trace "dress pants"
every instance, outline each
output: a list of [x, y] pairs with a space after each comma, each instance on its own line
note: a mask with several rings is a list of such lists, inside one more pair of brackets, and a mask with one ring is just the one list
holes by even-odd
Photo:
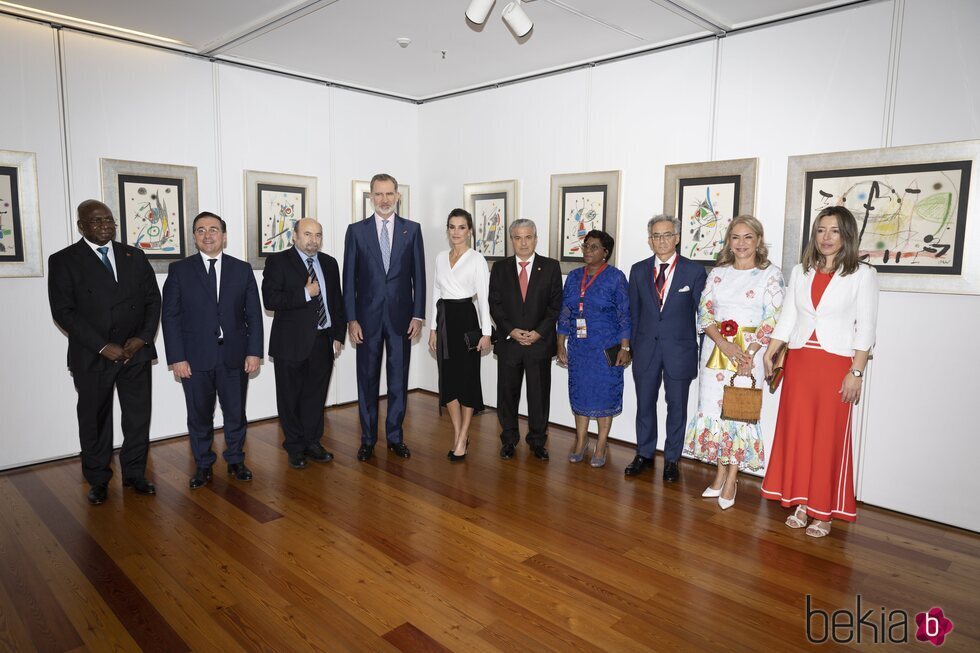
[[365, 335], [363, 343], [356, 346], [358, 400], [361, 429], [361, 443], [374, 446], [378, 436], [378, 412], [382, 355], [386, 357], [387, 389], [387, 409], [385, 427], [387, 443], [392, 444], [403, 442], [402, 425], [406, 410], [408, 377], [411, 351], [411, 343], [407, 335], [407, 329], [397, 331], [386, 317], [380, 331], [369, 336]]
[[309, 357], [299, 361], [274, 359], [278, 414], [284, 435], [283, 447], [291, 455], [299, 455], [314, 445], [319, 444], [324, 430], [324, 410], [327, 392], [334, 365], [333, 340], [328, 330], [320, 330], [315, 338]]
[[689, 391], [693, 378], [675, 379], [666, 374], [659, 348], [648, 368], [641, 373], [634, 372], [635, 389], [637, 401], [636, 426], [637, 454], [645, 458], [653, 458], [656, 454], [658, 439], [657, 405], [661, 384], [664, 386], [665, 399], [667, 404], [666, 435], [664, 446], [664, 457], [667, 462], [678, 462], [683, 448]]
[[500, 437], [502, 444], [516, 445], [520, 440], [518, 413], [522, 384], [526, 378], [528, 417], [528, 432], [525, 440], [530, 447], [544, 446], [547, 438], [547, 429], [550, 413], [550, 395], [552, 362], [551, 358], [540, 358], [534, 359], [523, 356], [516, 359], [498, 358], [498, 390], [497, 413], [502, 431]]
[[219, 362], [215, 369], [204, 371], [192, 370], [191, 377], [182, 381], [187, 411], [187, 422], [193, 456], [198, 468], [209, 468], [215, 463], [216, 455], [212, 449], [214, 434], [213, 418], [216, 397], [220, 402], [224, 418], [224, 428], [225, 449], [222, 456], [228, 464], [244, 462], [243, 448], [247, 429], [245, 409], [248, 380], [243, 368], [227, 368], [223, 362]]
[[83, 475], [90, 485], [107, 484], [112, 476], [111, 464], [113, 444], [113, 389], [118, 393], [121, 410], [122, 429], [124, 438], [120, 453], [120, 465], [123, 478], [131, 481], [144, 478], [149, 444], [149, 431], [151, 411], [151, 375], [149, 362], [125, 364], [109, 362], [104, 371], [88, 372], [73, 372], [73, 380], [78, 396], [77, 411]]

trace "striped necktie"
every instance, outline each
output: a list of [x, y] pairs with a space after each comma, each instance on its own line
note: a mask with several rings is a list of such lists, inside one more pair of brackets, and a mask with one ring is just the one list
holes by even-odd
[[[326, 328], [326, 312], [322, 297], [324, 290], [321, 286], [319, 294], [311, 298], [316, 310], [317, 320], [316, 324], [318, 328]], [[307, 260], [308, 275], [311, 282], [319, 282], [313, 266], [313, 260], [310, 256]]]
[[382, 229], [380, 243], [381, 250], [384, 268], [386, 273], [389, 271], [391, 250], [390, 241], [390, 237], [388, 231], [388, 226], [389, 220], [382, 220]]

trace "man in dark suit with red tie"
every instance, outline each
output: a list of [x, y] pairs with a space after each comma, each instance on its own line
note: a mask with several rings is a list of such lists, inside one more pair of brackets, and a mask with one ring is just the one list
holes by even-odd
[[519, 219], [510, 224], [509, 235], [516, 255], [497, 262], [491, 270], [489, 289], [490, 312], [499, 333], [494, 351], [498, 357], [498, 394], [497, 411], [501, 429], [501, 458], [511, 459], [520, 440], [518, 425], [518, 407], [525, 376], [527, 381], [528, 427], [526, 440], [535, 458], [548, 461], [549, 455], [545, 446], [550, 412], [551, 362], [557, 351], [556, 324], [562, 301], [562, 280], [559, 261], [535, 254], [537, 235], [535, 222], [527, 219]]
[[322, 226], [313, 218], [303, 218], [294, 225], [293, 247], [266, 258], [262, 286], [262, 293], [266, 309], [275, 311], [269, 345], [269, 354], [275, 365], [277, 406], [290, 468], [305, 469], [308, 458], [318, 462], [330, 462], [334, 456], [320, 444], [324, 428], [324, 407], [335, 358], [340, 352], [346, 333], [346, 319], [337, 260], [320, 251], [322, 244]]
[[632, 324], [633, 374], [637, 398], [636, 429], [637, 448], [635, 457], [625, 470], [625, 476], [639, 475], [653, 465], [658, 439], [657, 404], [661, 383], [664, 387], [667, 410], [663, 481], [674, 482], [679, 479], [678, 461], [682, 451], [690, 383], [697, 377], [699, 344], [695, 317], [706, 280], [706, 272], [702, 265], [681, 256], [676, 251], [679, 240], [680, 222], [670, 216], [656, 215], [648, 223], [648, 242], [655, 255], [633, 265], [629, 277], [629, 293]]
[[55, 322], [68, 334], [68, 364], [78, 396], [77, 412], [83, 474], [90, 487], [87, 501], [96, 506], [107, 499], [107, 485], [112, 476], [111, 463], [113, 444], [113, 390], [118, 393], [122, 416], [123, 444], [119, 455], [123, 484], [142, 494], [155, 494], [155, 487], [145, 476], [149, 439], [151, 392], [151, 361], [157, 357], [153, 343], [160, 316], [160, 294], [155, 275], [143, 252], [115, 241], [116, 225], [110, 208], [95, 200], [85, 200], [77, 208], [77, 226], [83, 237], [76, 243], [51, 255], [48, 262], [49, 275], [48, 284], [50, 308]]
[[263, 315], [253, 271], [250, 264], [223, 253], [226, 242], [226, 222], [214, 213], [204, 212], [195, 217], [192, 228], [198, 253], [170, 265], [163, 291], [163, 332], [167, 357], [175, 377], [181, 382], [185, 397], [189, 438], [197, 470], [188, 483], [191, 489], [201, 488], [212, 479], [212, 467], [217, 457], [212, 450], [214, 434], [213, 418], [216, 398], [220, 401], [224, 421], [225, 459], [228, 473], [240, 481], [251, 481], [252, 473], [245, 463], [244, 445], [247, 425], [245, 405], [249, 375], [258, 370], [263, 352]]

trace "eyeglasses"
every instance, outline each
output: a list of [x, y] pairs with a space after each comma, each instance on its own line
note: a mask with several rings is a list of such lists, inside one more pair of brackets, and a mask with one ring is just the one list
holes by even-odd
[[676, 236], [677, 233], [671, 232], [669, 233], [654, 233], [650, 235], [650, 239], [657, 241], [664, 240], [668, 240]]
[[602, 245], [596, 244], [585, 244], [581, 247], [583, 251], [597, 251], [605, 249]]
[[106, 225], [115, 224], [115, 219], [110, 216], [109, 217], [95, 218], [90, 218], [81, 221], [87, 224], [96, 225]]

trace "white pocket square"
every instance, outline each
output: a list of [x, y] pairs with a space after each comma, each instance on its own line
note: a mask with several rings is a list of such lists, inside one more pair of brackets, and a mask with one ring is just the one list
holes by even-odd
[[689, 286], [685, 286], [677, 291], [680, 293], [689, 292], [690, 292], [690, 288]]

